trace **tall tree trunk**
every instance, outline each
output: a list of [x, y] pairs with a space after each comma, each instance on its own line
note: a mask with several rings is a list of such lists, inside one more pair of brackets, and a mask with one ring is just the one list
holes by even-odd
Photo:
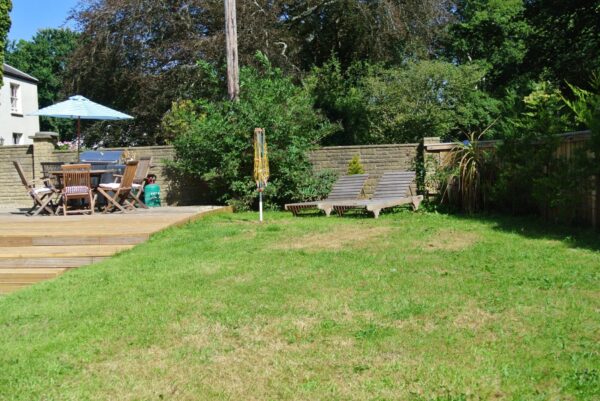
[[225, 8], [225, 20], [226, 42], [227, 70], [228, 93], [231, 100], [237, 101], [239, 97], [239, 72], [238, 57], [237, 34], [236, 11], [236, 4], [235, 0], [224, 0]]

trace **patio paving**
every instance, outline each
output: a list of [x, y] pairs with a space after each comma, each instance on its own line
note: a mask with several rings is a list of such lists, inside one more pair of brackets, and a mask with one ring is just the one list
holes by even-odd
[[232, 208], [216, 206], [187, 206], [183, 207], [164, 207], [133, 212], [125, 214], [96, 214], [92, 216], [47, 216], [27, 217], [22, 209], [0, 208], [0, 294], [11, 292], [40, 281], [53, 278], [69, 269], [95, 263], [147, 240], [151, 234], [171, 226], [183, 224], [214, 213], [230, 212]]

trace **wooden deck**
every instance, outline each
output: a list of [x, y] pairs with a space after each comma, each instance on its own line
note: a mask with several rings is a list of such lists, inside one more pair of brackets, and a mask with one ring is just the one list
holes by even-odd
[[129, 249], [148, 239], [151, 234], [172, 226], [186, 223], [213, 213], [230, 212], [230, 207], [196, 206], [192, 207], [167, 207], [145, 210], [138, 210], [132, 213], [88, 216], [50, 216], [28, 217], [18, 210], [0, 209], [0, 294], [7, 293], [43, 280], [54, 278], [69, 269], [91, 264], [105, 259], [118, 252]]

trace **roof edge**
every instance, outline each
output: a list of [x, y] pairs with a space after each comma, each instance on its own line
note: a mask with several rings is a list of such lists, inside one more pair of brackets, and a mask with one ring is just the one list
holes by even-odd
[[39, 80], [36, 78], [20, 70], [5, 63], [3, 63], [3, 71], [4, 75], [14, 78], [20, 79], [26, 81], [33, 83], [38, 84]]

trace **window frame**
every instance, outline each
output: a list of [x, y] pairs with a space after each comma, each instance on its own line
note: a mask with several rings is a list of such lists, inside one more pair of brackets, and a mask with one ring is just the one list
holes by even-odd
[[14, 132], [12, 133], [13, 145], [21, 145], [21, 142], [23, 138], [23, 133]]
[[10, 82], [10, 106], [11, 114], [16, 115], [22, 115], [22, 108], [21, 89], [21, 85], [16, 83]]

